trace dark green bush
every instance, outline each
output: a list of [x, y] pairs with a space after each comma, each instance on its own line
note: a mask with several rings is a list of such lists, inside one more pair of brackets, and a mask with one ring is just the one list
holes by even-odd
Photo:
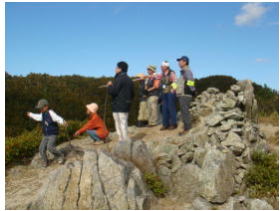
[[[45, 98], [49, 100], [51, 107], [59, 114], [66, 119], [82, 121], [86, 118], [85, 109], [85, 104], [92, 102], [98, 103], [99, 107], [99, 113], [102, 117], [105, 110], [106, 88], [100, 89], [98, 87], [106, 83], [113, 78], [105, 77], [98, 78], [90, 77], [85, 77], [76, 75], [68, 76], [52, 76], [45, 74], [36, 74], [32, 73], [26, 76], [13, 76], [6, 73], [5, 82], [5, 132], [7, 137], [20, 135], [25, 130], [31, 130], [35, 127], [36, 123], [27, 118], [25, 113], [32, 110], [37, 101], [41, 98]], [[267, 115], [276, 111], [278, 114], [278, 92], [267, 87], [254, 84], [256, 97], [259, 105], [259, 111]], [[229, 76], [218, 75], [197, 79], [196, 86], [198, 94], [210, 87], [215, 87], [224, 92], [229, 89], [232, 84], [236, 83], [236, 79]], [[133, 101], [129, 115], [129, 125], [134, 125], [137, 120], [139, 100], [139, 83], [135, 83], [135, 97]], [[114, 130], [114, 126], [111, 107], [111, 97], [108, 98], [106, 124], [110, 130]]]
[[[12, 137], [6, 138], [5, 143], [5, 163], [6, 165], [18, 162], [20, 162], [25, 159], [27, 159], [33, 156], [37, 152], [42, 138], [42, 134], [41, 129], [40, 127], [37, 127], [31, 131], [25, 131], [20, 135], [16, 137]], [[60, 132], [58, 136], [58, 144], [67, 141], [71, 139], [75, 131], [81, 127], [82, 123], [83, 122], [75, 121], [68, 121], [68, 126], [66, 127], [62, 127], [60, 128]]]
[[273, 154], [255, 151], [252, 155], [253, 164], [246, 175], [245, 176], [245, 181], [249, 189], [251, 197], [263, 197], [278, 196], [279, 192], [278, 193], [279, 181], [279, 168], [278, 159], [276, 154]]
[[144, 175], [144, 179], [148, 187], [155, 195], [155, 196], [160, 197], [164, 197], [168, 190], [167, 189], [162, 182], [159, 176], [156, 175], [152, 173], [145, 173]]

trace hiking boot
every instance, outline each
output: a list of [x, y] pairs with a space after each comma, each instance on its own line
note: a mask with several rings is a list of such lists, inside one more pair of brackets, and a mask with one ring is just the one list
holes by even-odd
[[187, 134], [188, 130], [186, 129], [185, 129], [177, 134], [180, 136], [184, 136], [183, 135]]
[[147, 121], [138, 121], [136, 126], [139, 127], [143, 127], [147, 126], [148, 122], [147, 124]]
[[173, 130], [177, 128], [177, 125], [172, 125], [174, 126], [171, 126], [167, 129], [172, 130]]
[[65, 160], [64, 156], [60, 156], [62, 157], [59, 157], [58, 162], [60, 164], [64, 164]]
[[167, 130], [169, 128], [164, 126], [160, 128], [160, 131]]

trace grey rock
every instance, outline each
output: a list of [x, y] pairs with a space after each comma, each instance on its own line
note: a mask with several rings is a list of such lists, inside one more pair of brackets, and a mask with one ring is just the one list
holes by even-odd
[[132, 164], [113, 157], [107, 153], [101, 151], [97, 153], [96, 151], [84, 151], [84, 155], [81, 160], [71, 161], [67, 161], [66, 164], [57, 169], [54, 169], [50, 174], [47, 179], [42, 181], [43, 185], [34, 199], [30, 202], [29, 209], [148, 209], [146, 201], [152, 199], [152, 195], [147, 189], [143, 181], [141, 172]]
[[113, 154], [117, 157], [131, 162], [144, 172], [156, 173], [155, 172], [155, 167], [153, 161], [152, 156], [148, 149], [146, 145], [143, 141], [137, 140], [139, 141], [124, 141], [118, 142], [114, 148], [113, 149]]
[[236, 105], [236, 100], [235, 100], [231, 98], [224, 98], [223, 102], [222, 102], [221, 106], [224, 110], [228, 110], [233, 109]]
[[198, 193], [201, 186], [201, 182], [199, 180], [199, 175], [201, 172], [200, 168], [193, 164], [189, 163], [184, 165], [177, 171], [172, 175], [172, 188], [170, 194], [173, 194], [186, 201], [191, 201], [196, 197], [198, 196]]
[[238, 156], [241, 155], [245, 148], [245, 144], [243, 143], [242, 142], [241, 138], [235, 133], [234, 132], [230, 132], [228, 135], [228, 136], [224, 142], [222, 142], [222, 145], [229, 147], [233, 152], [234, 154]]
[[224, 118], [224, 117], [218, 114], [216, 114], [211, 116], [207, 119], [207, 123], [208, 125], [213, 127], [216, 126], [221, 123], [221, 122]]
[[212, 87], [211, 87], [206, 90], [209, 94], [216, 94], [220, 92], [219, 89]]
[[196, 148], [194, 154], [194, 161], [199, 167], [203, 167], [202, 166], [204, 159], [205, 156], [207, 151], [203, 148]]
[[234, 188], [234, 180], [232, 176], [234, 171], [233, 166], [235, 166], [233, 157], [231, 153], [224, 153], [214, 148], [210, 148], [205, 156], [204, 161], [202, 167], [202, 171], [200, 175], [201, 186], [200, 195], [204, 198], [210, 202], [217, 203], [224, 203], [233, 192]]
[[225, 113], [224, 114], [224, 118], [226, 119], [241, 120], [244, 118], [242, 114], [239, 110], [231, 110]]
[[182, 156], [181, 159], [182, 163], [187, 163], [192, 161], [194, 156], [194, 152], [188, 152]]
[[244, 94], [244, 102], [246, 114], [246, 117], [254, 122], [257, 122], [257, 103], [255, 99], [254, 90], [254, 88], [252, 84], [252, 81], [248, 80], [243, 80], [245, 81], [238, 81], [237, 85], [239, 85]]
[[237, 85], [233, 85], [229, 88], [235, 93], [238, 93], [241, 89], [241, 87]]
[[173, 173], [177, 171], [182, 165], [182, 163], [180, 159], [177, 155], [173, 155], [172, 160], [172, 167], [171, 172]]
[[264, 200], [258, 199], [250, 199], [250, 201], [249, 199], [247, 203], [246, 201], [246, 204], [248, 208], [248, 209], [253, 210], [273, 210], [273, 207], [268, 203]]
[[222, 122], [222, 126], [220, 127], [221, 131], [226, 132], [224, 131], [229, 131], [233, 126], [235, 123], [235, 121], [231, 119], [227, 120], [229, 121], [224, 121]]
[[228, 90], [226, 93], [226, 94], [229, 98], [236, 99], [235, 93], [231, 90]]
[[196, 197], [192, 203], [193, 208], [196, 210], [211, 210], [212, 208], [211, 202], [210, 204], [208, 201], [201, 197]]

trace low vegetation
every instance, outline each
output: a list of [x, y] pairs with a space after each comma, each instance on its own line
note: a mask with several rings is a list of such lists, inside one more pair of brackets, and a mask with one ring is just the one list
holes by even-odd
[[[21, 163], [24, 161], [26, 161], [32, 157], [38, 150], [42, 138], [42, 134], [41, 129], [38, 125], [34, 130], [30, 131], [24, 131], [20, 136], [6, 138], [5, 145], [5, 162], [6, 166], [12, 164], [17, 163]], [[66, 127], [61, 127], [60, 129], [60, 133], [58, 137], [57, 143], [61, 143], [69, 140], [70, 138], [76, 130], [80, 127], [82, 123], [78, 121], [68, 121], [68, 126]]]
[[[106, 77], [97, 78], [91, 77], [85, 77], [76, 75], [68, 76], [52, 76], [45, 74], [37, 74], [31, 73], [25, 77], [21, 76], [15, 76], [9, 75], [6, 71], [5, 80], [5, 132], [6, 137], [14, 137], [19, 135], [25, 130], [31, 130], [35, 127], [36, 123], [28, 119], [26, 115], [26, 111], [36, 112], [34, 106], [40, 98], [44, 98], [48, 99], [53, 109], [59, 114], [67, 120], [75, 120], [82, 121], [86, 118], [85, 109], [85, 103], [95, 102], [99, 104], [99, 114], [103, 116], [105, 108], [106, 88], [97, 88], [113, 78]], [[259, 107], [261, 113], [267, 116], [274, 112], [279, 113], [278, 102], [278, 92], [265, 86], [261, 86], [254, 83], [255, 92]], [[235, 78], [228, 76], [216, 75], [195, 80], [198, 94], [210, 87], [215, 87], [224, 92], [228, 90], [232, 84], [238, 82]], [[138, 82], [135, 83], [135, 95], [129, 116], [129, 125], [134, 125], [137, 120], [139, 99]], [[106, 124], [111, 131], [114, 127], [111, 106], [111, 97], [108, 98]]]
[[164, 197], [166, 194], [168, 190], [167, 189], [164, 185], [159, 177], [159, 176], [156, 175], [152, 173], [145, 173], [144, 175], [144, 179], [148, 187], [155, 195], [155, 196], [160, 197]]
[[279, 189], [279, 165], [277, 155], [275, 154], [256, 151], [252, 155], [253, 164], [246, 175], [245, 176], [245, 180], [247, 185], [249, 189], [249, 193], [251, 197], [261, 198], [262, 197], [277, 197], [279, 194], [278, 187]]

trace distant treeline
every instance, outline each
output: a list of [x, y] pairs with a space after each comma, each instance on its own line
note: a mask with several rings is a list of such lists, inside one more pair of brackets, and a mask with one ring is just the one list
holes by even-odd
[[[106, 83], [113, 78], [103, 77], [99, 78], [78, 76], [79, 75], [65, 76], [52, 76], [45, 74], [30, 74], [26, 77], [18, 76], [12, 76], [6, 73], [5, 80], [5, 128], [6, 136], [16, 136], [20, 134], [25, 130], [32, 130], [36, 125], [35, 121], [29, 120], [26, 116], [26, 111], [36, 112], [34, 107], [39, 98], [45, 98], [49, 100], [51, 107], [59, 114], [67, 120], [85, 120], [86, 116], [85, 111], [85, 104], [92, 102], [98, 103], [99, 107], [99, 114], [103, 116], [105, 106], [104, 105], [106, 97], [106, 88], [98, 89], [99, 86]], [[269, 114], [273, 112], [279, 112], [278, 107], [278, 92], [267, 87], [254, 84], [255, 90], [261, 113], [265, 114]], [[209, 87], [217, 87], [223, 92], [229, 89], [232, 84], [236, 83], [236, 79], [228, 76], [212, 76], [204, 78], [198, 79], [196, 83], [198, 94]], [[129, 124], [135, 124], [138, 112], [138, 84], [136, 81], [135, 86], [135, 98], [133, 102], [129, 118]], [[106, 122], [110, 129], [114, 129], [111, 107], [111, 98], [108, 97], [107, 113]]]

